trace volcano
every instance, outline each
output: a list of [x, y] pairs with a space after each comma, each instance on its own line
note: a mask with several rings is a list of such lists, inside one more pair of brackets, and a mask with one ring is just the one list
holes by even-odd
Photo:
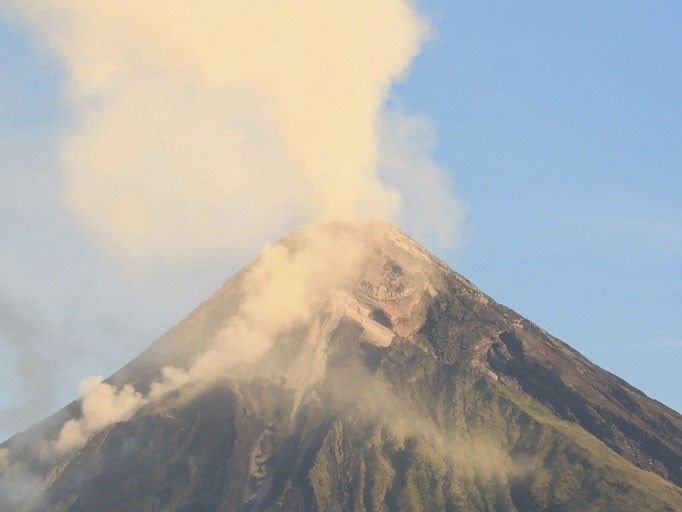
[[[88, 433], [81, 443], [61, 452], [48, 449], [69, 420], [77, 421], [85, 414], [81, 400], [2, 444], [0, 509], [16, 511], [363, 511], [650, 511], [682, 511], [682, 416], [596, 365], [522, 316], [499, 304], [392, 225], [381, 223], [364, 225], [330, 224], [295, 231], [227, 281], [215, 294], [107, 381], [118, 389], [129, 384], [144, 398], [129, 414]], [[320, 258], [294, 259], [322, 239], [329, 265], [318, 265]], [[262, 262], [277, 255], [301, 264], [262, 271]], [[267, 295], [267, 283], [274, 278], [286, 284], [283, 294]], [[314, 295], [302, 310], [293, 306], [306, 294]], [[182, 375], [177, 384], [158, 380], [164, 375]], [[336, 268], [352, 269], [337, 280]], [[362, 250], [348, 252], [348, 241]], [[256, 281], [266, 286], [260, 293]]]

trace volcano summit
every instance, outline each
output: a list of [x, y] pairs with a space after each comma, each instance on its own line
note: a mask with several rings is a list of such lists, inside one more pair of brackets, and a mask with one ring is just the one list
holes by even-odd
[[350, 510], [671, 511], [682, 509], [682, 417], [596, 365], [515, 312], [499, 304], [390, 224], [373, 223], [365, 225], [327, 224], [301, 229], [266, 249], [191, 314], [105, 382], [90, 379], [82, 386], [80, 399], [48, 419], [5, 442], [0, 448], [0, 504], [3, 511], [163, 511]]

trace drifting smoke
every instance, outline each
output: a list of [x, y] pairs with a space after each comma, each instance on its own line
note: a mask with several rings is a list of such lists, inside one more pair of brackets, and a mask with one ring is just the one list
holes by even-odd
[[[408, 0], [303, 1], [202, 0], [189, 6], [181, 0], [124, 0], [103, 5], [84, 0], [12, 0], [13, 12], [32, 27], [42, 43], [63, 62], [67, 76], [66, 93], [76, 121], [63, 141], [64, 197], [69, 208], [104, 246], [131, 257], [173, 261], [185, 260], [224, 250], [257, 245], [303, 221], [397, 218], [402, 193], [378, 178], [381, 112], [392, 83], [404, 75], [427, 33], [427, 26]], [[439, 229], [454, 216], [439, 217], [433, 229]], [[418, 177], [421, 169], [409, 169]]]
[[[284, 334], [311, 323], [314, 317], [328, 307], [335, 292], [349, 288], [357, 274], [364, 252], [364, 243], [357, 233], [331, 230], [326, 226], [316, 226], [299, 232], [296, 245], [292, 247], [282, 244], [266, 247], [248, 274], [244, 286], [244, 297], [235, 316], [228, 319], [226, 325], [218, 331], [208, 350], [200, 355], [189, 370], [167, 367], [163, 369], [163, 379], [151, 385], [150, 398], [157, 398], [188, 384], [201, 387], [238, 374], [237, 365], [244, 367], [263, 358]], [[303, 356], [312, 354], [323, 336], [319, 331], [315, 331], [315, 345], [301, 352]], [[306, 361], [307, 373], [311, 374], [310, 361]], [[249, 368], [248, 372], [251, 376], [254, 370]]]
[[401, 109], [394, 109], [382, 113], [380, 125], [380, 176], [400, 191], [402, 207], [399, 213], [399, 223], [409, 233], [432, 244], [443, 247], [452, 247], [460, 241], [465, 211], [462, 201], [452, 193], [446, 171], [434, 161], [432, 156], [436, 143], [436, 135], [434, 127], [428, 118], [406, 115]]
[[125, 385], [120, 390], [107, 383], [103, 383], [101, 377], [89, 377], [79, 382], [79, 392], [81, 399], [81, 418], [77, 420], [73, 419], [66, 422], [62, 428], [53, 448], [61, 453], [68, 451], [85, 443], [90, 435], [113, 423], [126, 420], [143, 404], [143, 396], [136, 392], [131, 385]]
[[41, 482], [39, 478], [21, 464], [12, 460], [10, 450], [2, 448], [0, 448], [0, 510], [22, 510], [19, 506], [35, 498], [39, 495]]
[[10, 462], [9, 458], [10, 454], [8, 449], [0, 448], [0, 471], [5, 471], [9, 468]]
[[[403, 203], [417, 211], [420, 234], [449, 244], [455, 240], [462, 213], [458, 202], [443, 183], [443, 171], [408, 138], [425, 133], [423, 121], [382, 110], [392, 83], [404, 76], [427, 32], [427, 26], [408, 0], [303, 1], [206, 0], [189, 4], [178, 0], [123, 0], [102, 5], [84, 0], [11, 1], [12, 13], [29, 24], [50, 51], [62, 61], [67, 75], [65, 89], [75, 122], [63, 140], [64, 198], [68, 207], [102, 245], [128, 257], [177, 262], [240, 247], [251, 247], [294, 225], [311, 221], [397, 219]], [[319, 229], [298, 249], [279, 245], [266, 248], [249, 272], [240, 306], [189, 369], [166, 367], [145, 397], [128, 384], [120, 389], [93, 377], [81, 383], [81, 417], [65, 423], [52, 448], [61, 453], [82, 445], [92, 434], [114, 422], [126, 420], [143, 405], [178, 390], [205, 386], [262, 358], [286, 333], [306, 324], [312, 325], [309, 344], [290, 368], [310, 367], [298, 385], [305, 386], [320, 376], [324, 342], [334, 324], [314, 323], [319, 308], [334, 310], [333, 296], [347, 285], [362, 262], [362, 245], [356, 238]], [[383, 169], [387, 184], [379, 179], [379, 167]]]
[[190, 369], [163, 367], [159, 381], [152, 382], [148, 395], [143, 396], [130, 385], [118, 389], [96, 377], [85, 378], [79, 386], [81, 398], [81, 418], [66, 421], [53, 447], [58, 452], [66, 452], [82, 446], [90, 436], [110, 424], [129, 419], [141, 406], [179, 390], [194, 394], [220, 381], [263, 372], [263, 365], [256, 369], [248, 366], [263, 358], [286, 333], [311, 324], [308, 345], [297, 351], [299, 357], [285, 365], [281, 360], [268, 370], [288, 377], [288, 383], [302, 390], [324, 374], [324, 361], [321, 349], [340, 317], [333, 312], [323, 327], [313, 321], [315, 316], [334, 307], [333, 300], [336, 293], [349, 290], [358, 273], [365, 251], [364, 230], [337, 228], [324, 225], [300, 230], [291, 244], [280, 244], [266, 247], [247, 273], [243, 286], [243, 296], [237, 314], [228, 318], [212, 339], [207, 350], [199, 354]]

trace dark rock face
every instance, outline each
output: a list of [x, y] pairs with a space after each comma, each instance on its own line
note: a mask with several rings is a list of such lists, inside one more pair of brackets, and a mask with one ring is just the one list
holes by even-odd
[[[339, 321], [326, 344], [323, 376], [301, 394], [276, 379], [224, 380], [188, 400], [155, 402], [140, 409], [129, 421], [113, 424], [93, 436], [84, 447], [57, 460], [43, 461], [30, 454], [37, 439], [53, 439], [66, 418], [79, 416], [77, 404], [2, 445], [22, 457], [43, 483], [42, 495], [13, 504], [13, 510], [50, 511], [141, 511], [372, 510], [647, 511], [682, 510], [682, 417], [597, 366], [517, 314], [493, 301], [393, 227], [382, 226], [370, 237], [370, 253], [350, 296], [367, 315], [349, 314]], [[163, 365], [187, 366], [209, 337], [239, 306], [243, 276], [241, 272], [179, 325], [110, 379], [117, 384], [129, 382], [144, 391]]]

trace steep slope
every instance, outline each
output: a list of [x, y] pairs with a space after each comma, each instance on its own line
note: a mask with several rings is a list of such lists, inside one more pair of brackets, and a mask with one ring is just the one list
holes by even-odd
[[[587, 360], [574, 350], [487, 296], [395, 228], [383, 223], [364, 227], [331, 225], [299, 231], [279, 242], [291, 255], [304, 250], [319, 231], [361, 239], [365, 250], [352, 280], [318, 304], [315, 314], [291, 328], [263, 357], [267, 371], [236, 372], [184, 396], [175, 394], [145, 403], [130, 419], [101, 428], [79, 449], [57, 456], [36, 452], [36, 444], [56, 438], [66, 419], [80, 417], [78, 403], [4, 444], [15, 465], [45, 489], [38, 497], [26, 495], [12, 504], [17, 510], [73, 511], [168, 510], [681, 510], [682, 417]], [[146, 394], [164, 366], [190, 369], [229, 319], [238, 314], [248, 296], [256, 262], [229, 280], [215, 295], [109, 380], [116, 385], [131, 384]]]

